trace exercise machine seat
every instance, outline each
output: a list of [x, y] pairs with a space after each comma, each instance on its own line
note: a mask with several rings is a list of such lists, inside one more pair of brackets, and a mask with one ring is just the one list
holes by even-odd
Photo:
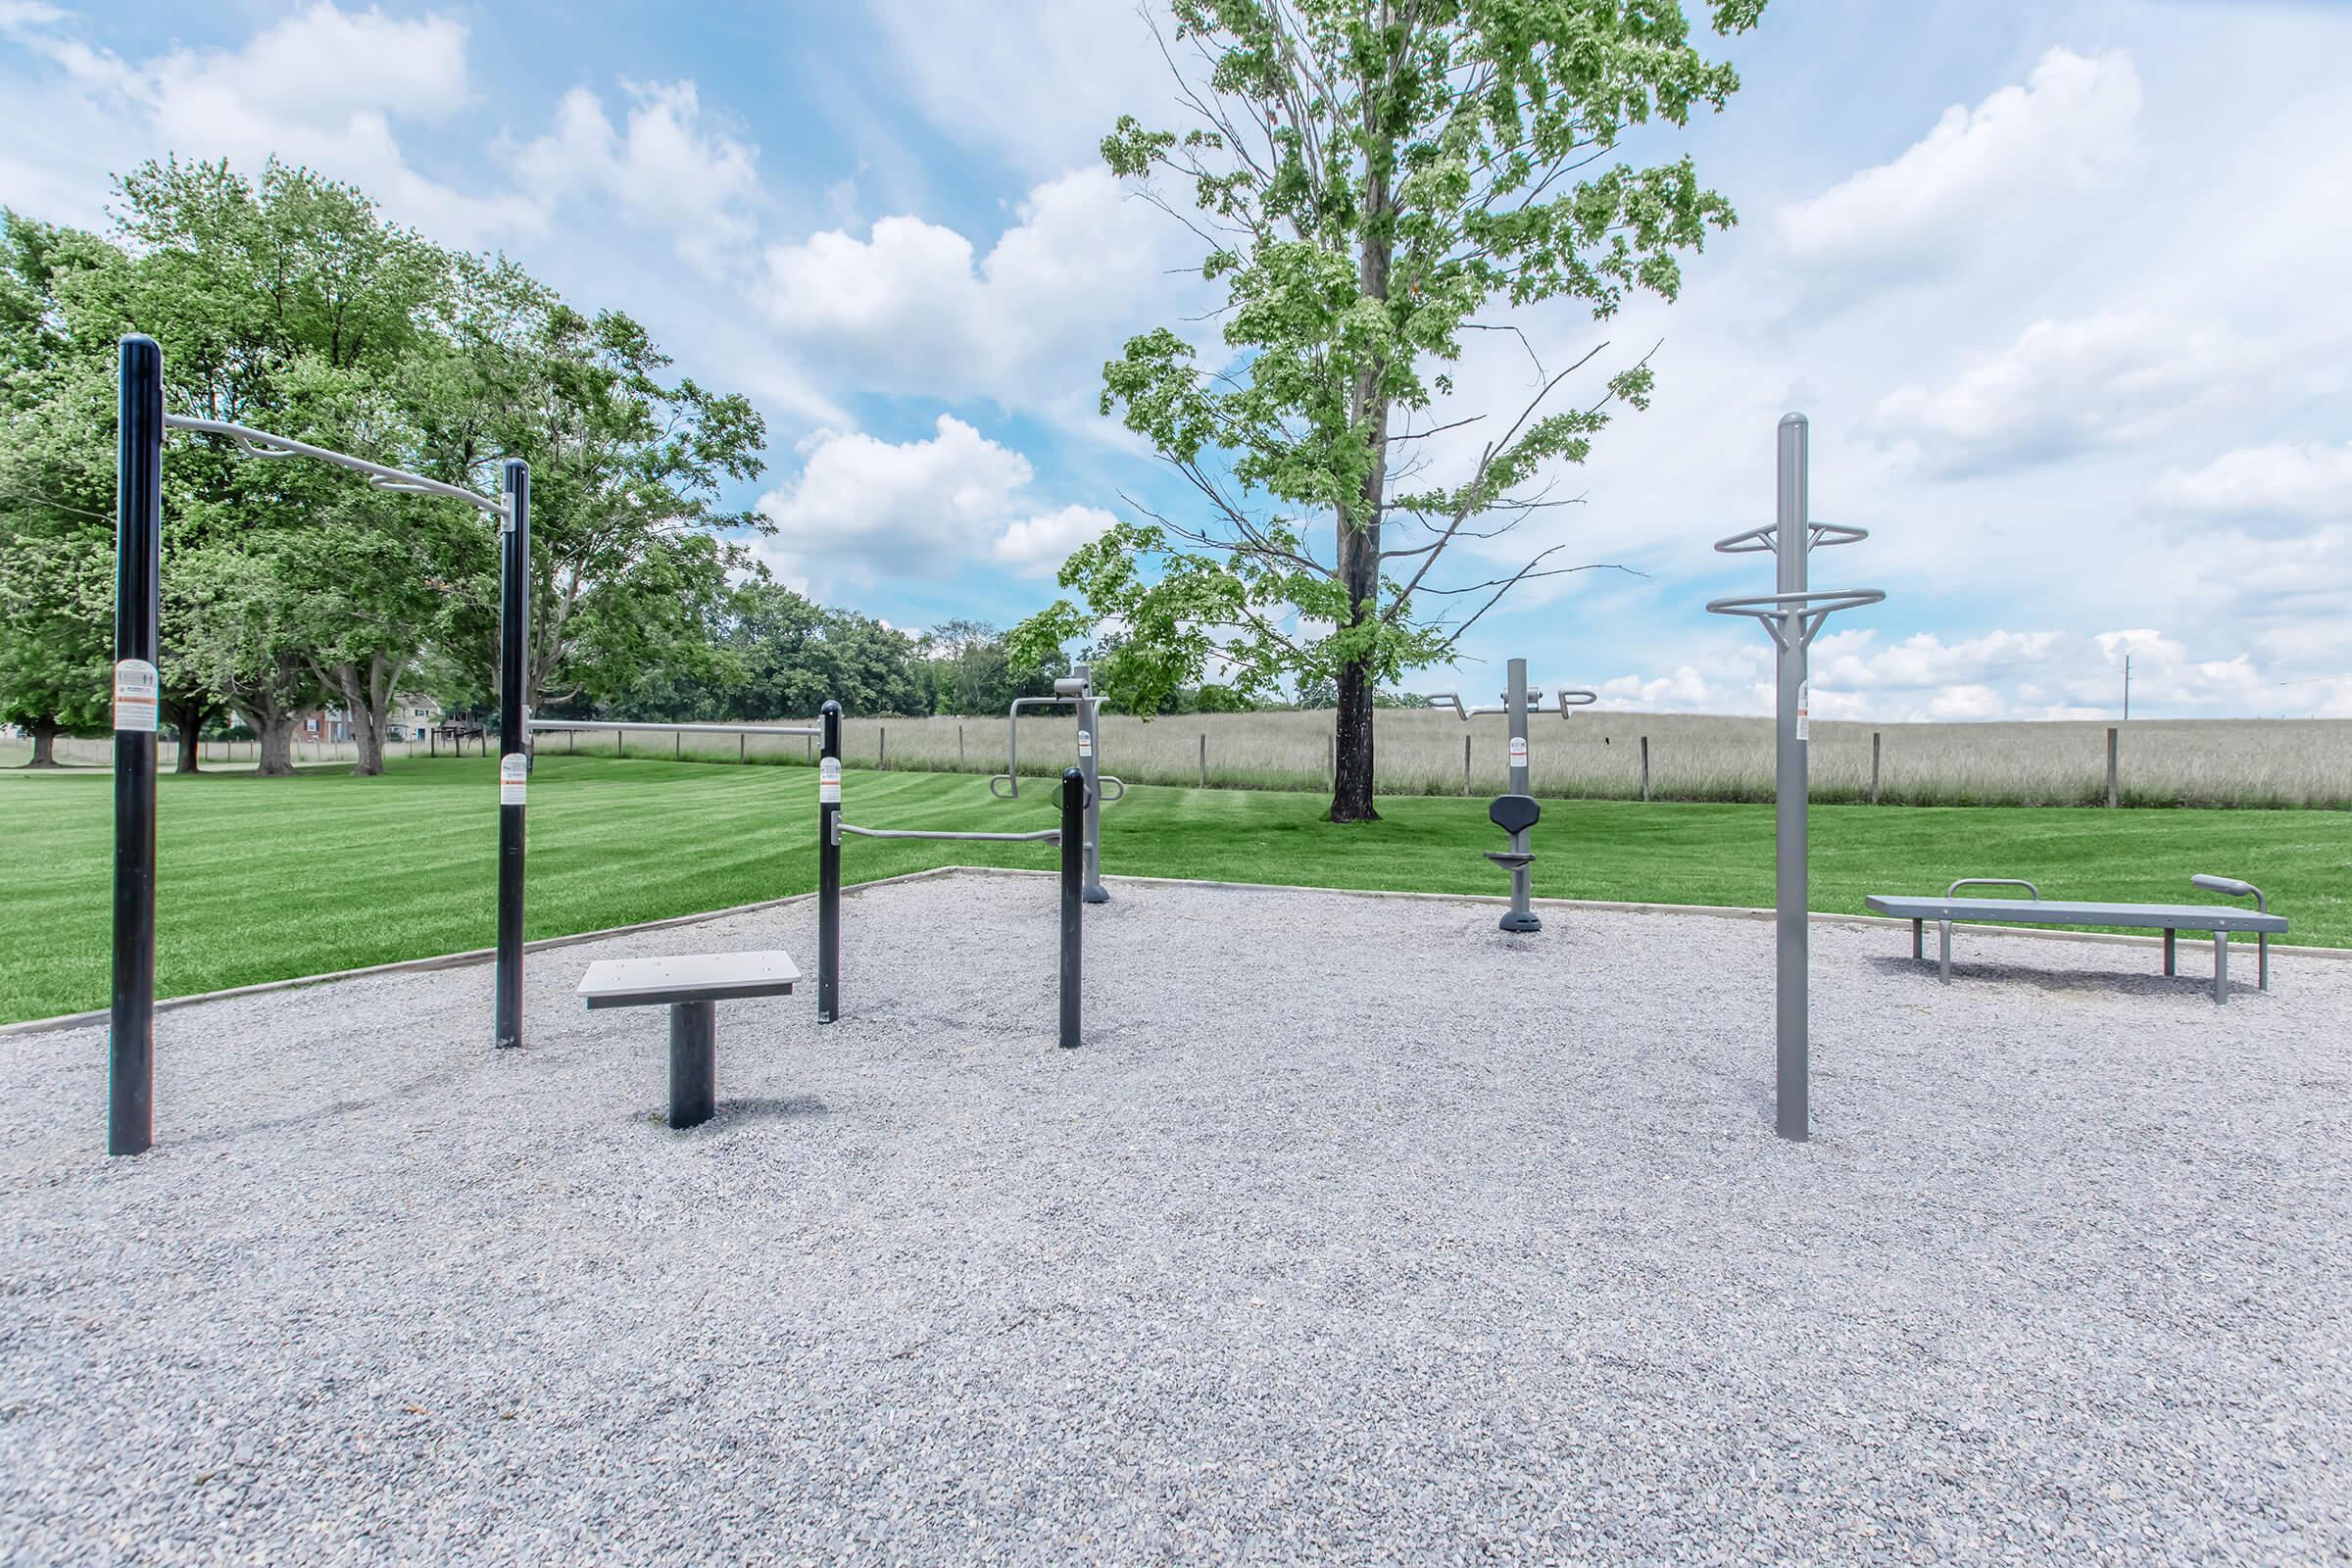
[[1539, 821], [1541, 813], [1539, 803], [1532, 797], [1520, 795], [1505, 795], [1493, 801], [1490, 808], [1490, 817], [1493, 823], [1507, 833], [1516, 834], [1529, 830]]

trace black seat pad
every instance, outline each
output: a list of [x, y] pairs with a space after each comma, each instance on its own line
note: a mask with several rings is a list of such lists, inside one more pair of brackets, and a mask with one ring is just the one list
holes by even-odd
[[1532, 797], [1520, 795], [1505, 795], [1494, 800], [1490, 806], [1490, 819], [1507, 833], [1518, 833], [1530, 829], [1539, 821], [1541, 813], [1539, 803]]

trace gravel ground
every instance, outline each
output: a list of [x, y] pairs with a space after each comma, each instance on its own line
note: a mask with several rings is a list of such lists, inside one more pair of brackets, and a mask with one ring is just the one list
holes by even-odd
[[527, 1050], [492, 1053], [488, 968], [368, 978], [164, 1013], [155, 1152], [125, 1162], [102, 1156], [103, 1031], [0, 1039], [0, 1559], [9, 1563], [586, 1562], [2347, 1562], [2352, 1547], [2352, 963], [2281, 959], [2275, 993], [2211, 1005], [2201, 948], [2167, 982], [2151, 951], [1962, 934], [1948, 991], [1893, 929], [1816, 929], [1817, 1140], [1790, 1147], [1770, 1134], [1769, 925], [1690, 915], [1555, 911], [1539, 937], [1500, 935], [1492, 906], [1137, 885], [1089, 914], [1090, 1042], [1053, 1050], [1054, 893], [1045, 879], [959, 875], [869, 889], [848, 901], [844, 1021], [819, 1031], [810, 996], [719, 1005], [720, 1117], [685, 1134], [664, 1127], [662, 1012], [584, 1012], [569, 992], [592, 957], [782, 945], [814, 969], [810, 904], [534, 956]]

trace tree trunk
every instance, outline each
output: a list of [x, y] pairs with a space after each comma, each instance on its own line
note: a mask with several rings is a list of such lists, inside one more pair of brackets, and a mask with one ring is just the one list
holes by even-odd
[[33, 768], [54, 768], [60, 766], [55, 758], [55, 744], [60, 728], [53, 718], [35, 719], [27, 726], [30, 730], [33, 748], [31, 759], [24, 766]]
[[219, 710], [218, 706], [208, 695], [200, 694], [195, 696], [167, 698], [166, 707], [177, 735], [177, 754], [173, 771], [178, 774], [194, 774], [199, 772], [199, 755], [202, 729]]
[[290, 712], [273, 705], [249, 704], [237, 710], [239, 715], [257, 737], [257, 773], [263, 776], [289, 776], [294, 772], [291, 751], [294, 721]]
[[[1384, 368], [1375, 361], [1358, 375], [1351, 402], [1351, 420], [1365, 424], [1370, 457], [1361, 485], [1362, 521], [1351, 520], [1345, 508], [1338, 513], [1337, 567], [1349, 601], [1348, 626], [1358, 629], [1377, 619], [1380, 612], [1381, 521], [1384, 510], [1389, 401], [1382, 384]], [[1374, 648], [1366, 646], [1339, 664], [1333, 797], [1328, 818], [1334, 822], [1376, 821], [1374, 704], [1377, 670]], [[1395, 240], [1388, 220], [1389, 185], [1386, 170], [1376, 165], [1368, 174], [1364, 198], [1365, 224], [1359, 252], [1359, 286], [1366, 299], [1387, 300]]]
[[328, 672], [343, 696], [346, 712], [350, 716], [357, 753], [353, 776], [380, 776], [384, 769], [384, 753], [395, 685], [407, 662], [372, 654], [365, 665], [354, 662], [338, 663]]

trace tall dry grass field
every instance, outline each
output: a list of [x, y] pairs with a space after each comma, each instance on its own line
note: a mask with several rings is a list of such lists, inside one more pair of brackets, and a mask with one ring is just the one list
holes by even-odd
[[[1829, 804], [1872, 799], [1872, 737], [1880, 742], [1879, 799], [1890, 805], [2104, 805], [2107, 726], [2093, 721], [1873, 725], [1819, 721], [1810, 741], [1813, 797]], [[2119, 726], [2118, 795], [2126, 806], [2338, 807], [2352, 806], [2352, 720], [2144, 720]], [[1773, 724], [1766, 718], [1584, 711], [1563, 720], [1556, 712], [1530, 716], [1530, 765], [1536, 793], [1548, 797], [1640, 798], [1645, 738], [1651, 797], [1672, 800], [1769, 801], [1773, 788]], [[1099, 742], [1103, 770], [1135, 783], [1313, 790], [1329, 787], [1333, 721], [1327, 710], [1105, 719]], [[1463, 721], [1446, 710], [1381, 710], [1375, 723], [1382, 793], [1494, 795], [1507, 788], [1506, 720], [1499, 713]], [[852, 764], [979, 773], [1004, 771], [1007, 725], [1003, 717], [850, 719], [844, 749]], [[649, 736], [627, 742], [629, 754], [797, 761], [810, 759], [808, 743], [782, 739], [710, 740]], [[1021, 774], [1049, 778], [1074, 760], [1074, 720], [1064, 712], [1022, 718]], [[614, 737], [582, 734], [579, 751], [611, 751]], [[564, 737], [549, 736], [541, 745], [564, 750]]]

